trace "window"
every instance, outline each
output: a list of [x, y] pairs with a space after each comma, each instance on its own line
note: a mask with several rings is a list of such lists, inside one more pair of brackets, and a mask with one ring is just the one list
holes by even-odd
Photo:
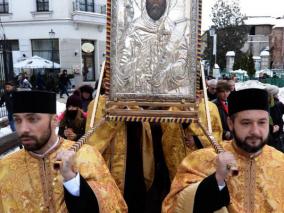
[[0, 0], [0, 13], [8, 13], [9, 11], [9, 7], [8, 0]]
[[[86, 81], [95, 81], [95, 50], [91, 52], [84, 52], [82, 49], [82, 53], [83, 69], [82, 71], [83, 75], [83, 80]], [[82, 46], [85, 43], [90, 43], [95, 46], [95, 41], [89, 40], [82, 40]], [[94, 49], [96, 49], [95, 47]]]
[[[19, 41], [17, 40], [6, 40], [6, 44], [4, 45], [6, 45], [6, 49], [9, 51], [19, 51]], [[0, 48], [3, 48], [3, 42], [5, 41], [1, 40], [0, 43]]]
[[36, 40], [31, 40], [32, 46], [32, 54], [33, 56], [36, 55], [49, 60], [59, 63], [59, 44], [58, 39], [34, 39]]
[[80, 6], [80, 10], [82, 11], [91, 12], [95, 12], [95, 5], [94, 0], [80, 0], [79, 4]]
[[49, 0], [37, 0], [36, 5], [37, 3], [37, 12], [44, 12], [49, 11]]
[[256, 32], [255, 26], [251, 26], [250, 31], [250, 35], [255, 35], [255, 30]]

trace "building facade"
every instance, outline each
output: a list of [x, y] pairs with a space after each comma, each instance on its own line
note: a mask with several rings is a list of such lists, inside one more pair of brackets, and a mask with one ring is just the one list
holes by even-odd
[[106, 23], [106, 6], [104, 0], [23, 0], [0, 0], [1, 36], [3, 41], [4, 36], [13, 54], [13, 62], [15, 63], [24, 58], [36, 55], [60, 64], [62, 69], [66, 69], [70, 74], [74, 74], [75, 78], [75, 85], [79, 85], [85, 82], [91, 83], [98, 79], [101, 67], [105, 57]]
[[270, 36], [270, 43], [271, 61], [271, 65], [273, 69], [279, 69], [284, 70], [284, 19], [279, 19], [277, 24], [273, 27], [272, 32]]
[[247, 52], [252, 53], [255, 64], [255, 67], [256, 71], [270, 68], [270, 55], [269, 50], [270, 46], [269, 37], [272, 31], [272, 29], [275, 23], [275, 18], [268, 16], [250, 16], [246, 18], [245, 23], [249, 28], [250, 30], [248, 35], [247, 40], [242, 49], [243, 52]]

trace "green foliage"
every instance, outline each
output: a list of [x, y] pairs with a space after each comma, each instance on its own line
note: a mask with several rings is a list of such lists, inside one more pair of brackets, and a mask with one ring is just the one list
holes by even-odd
[[235, 56], [235, 61], [233, 66], [233, 70], [237, 70], [239, 69], [246, 70], [247, 72], [248, 66], [248, 55], [240, 51], [238, 51]]
[[217, 28], [220, 29], [228, 27], [238, 26], [243, 25], [244, 16], [241, 14], [238, 0], [233, 0], [228, 1], [224, 0], [217, 0], [216, 2], [211, 9], [212, 9], [212, 15], [211, 13], [212, 21]]
[[[221, 69], [225, 69], [226, 65], [226, 52], [231, 51], [239, 52], [243, 46], [247, 39], [248, 27], [243, 24], [244, 16], [240, 12], [239, 5], [237, 1], [233, 1], [217, 0], [212, 9], [212, 20], [215, 25], [216, 29], [217, 39], [217, 63]], [[214, 58], [212, 54], [213, 48], [213, 39], [207, 32], [207, 46], [204, 52], [204, 59], [209, 60], [212, 68], [214, 63]]]
[[253, 77], [256, 71], [255, 68], [255, 66], [252, 54], [250, 54], [242, 53], [240, 50], [238, 53], [237, 51], [235, 58], [235, 62], [233, 66], [233, 70], [236, 70], [241, 69], [247, 71], [249, 77]]
[[247, 72], [250, 77], [253, 77], [255, 75], [256, 69], [255, 71], [255, 66], [252, 54], [250, 54], [248, 58]]

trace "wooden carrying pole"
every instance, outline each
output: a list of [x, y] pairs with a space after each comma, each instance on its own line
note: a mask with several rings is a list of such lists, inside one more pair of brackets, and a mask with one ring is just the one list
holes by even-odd
[[96, 111], [97, 111], [97, 107], [100, 95], [100, 92], [101, 88], [104, 75], [105, 69], [105, 62], [106, 64], [105, 60], [102, 65], [101, 72], [100, 71], [100, 76], [98, 85], [95, 98], [94, 102], [93, 109], [90, 122], [90, 128], [93, 128], [95, 119]]
[[[208, 103], [208, 99], [206, 90], [205, 77], [203, 65], [201, 63], [201, 73], [203, 88], [204, 99], [205, 105], [206, 118], [208, 127], [208, 130], [206, 130], [200, 121], [201, 120], [198, 120], [198, 124], [207, 138], [215, 150], [217, 154], [224, 152], [226, 151], [223, 148], [216, 140], [213, 136], [212, 133], [212, 129], [211, 120]], [[238, 174], [238, 169], [236, 165], [227, 165], [228, 169], [230, 169], [231, 173], [233, 176], [237, 176]]]
[[205, 77], [204, 68], [202, 64], [201, 65], [201, 76], [203, 89], [204, 103], [205, 107], [206, 117], [208, 128], [209, 133], [212, 134], [212, 128], [210, 112], [209, 113], [208, 99], [206, 87]]
[[[98, 85], [96, 95], [94, 102], [92, 114], [90, 124], [90, 129], [77, 141], [71, 146], [68, 150], [72, 151], [77, 152], [87, 140], [96, 130], [99, 127], [105, 122], [105, 119], [103, 117], [98, 124], [94, 127], [94, 123], [97, 107], [100, 94], [101, 87], [103, 79], [104, 73], [105, 62], [104, 62], [102, 67]], [[61, 162], [62, 161], [56, 161], [54, 164], [54, 169], [58, 170], [60, 168]]]
[[[89, 137], [95, 132], [97, 128], [101, 126], [105, 121], [105, 120], [103, 117], [98, 124], [94, 127], [93, 127], [86, 132], [82, 137], [71, 146], [68, 150], [76, 152], [84, 145], [88, 138]], [[54, 169], [58, 170], [59, 169], [62, 162], [60, 161], [56, 161], [53, 166], [54, 168]]]

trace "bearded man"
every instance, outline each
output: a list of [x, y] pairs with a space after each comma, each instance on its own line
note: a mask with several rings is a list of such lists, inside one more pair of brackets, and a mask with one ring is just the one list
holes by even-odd
[[[284, 206], [284, 182], [283, 178], [284, 172], [284, 154], [266, 144], [269, 132], [269, 113], [268, 96], [266, 90], [256, 89], [246, 89], [231, 93], [229, 97], [229, 112], [228, 125], [233, 134], [234, 138], [232, 142], [224, 144], [225, 152], [217, 154], [211, 148], [199, 150], [190, 154], [183, 160], [173, 181], [170, 192], [163, 203], [163, 213], [181, 212], [215, 212], [213, 211], [234, 213], [245, 212], [262, 212], [266, 213], [273, 212], [283, 212]], [[239, 171], [237, 176], [230, 175], [233, 164], [237, 166]]]
[[[76, 213], [80, 212], [89, 213], [101, 212], [99, 213], [127, 212], [127, 207], [119, 190], [109, 172], [100, 153], [92, 147], [84, 144], [77, 153], [69, 149], [75, 142], [63, 139], [58, 137], [55, 131], [57, 125], [56, 114], [56, 93], [40, 91], [23, 91], [15, 93], [13, 101], [16, 130], [20, 140], [25, 149], [16, 152], [6, 157], [0, 161], [0, 213], [26, 213], [33, 212], [37, 213], [41, 212], [48, 213]], [[58, 160], [62, 162], [59, 171], [54, 168], [54, 163]]]

